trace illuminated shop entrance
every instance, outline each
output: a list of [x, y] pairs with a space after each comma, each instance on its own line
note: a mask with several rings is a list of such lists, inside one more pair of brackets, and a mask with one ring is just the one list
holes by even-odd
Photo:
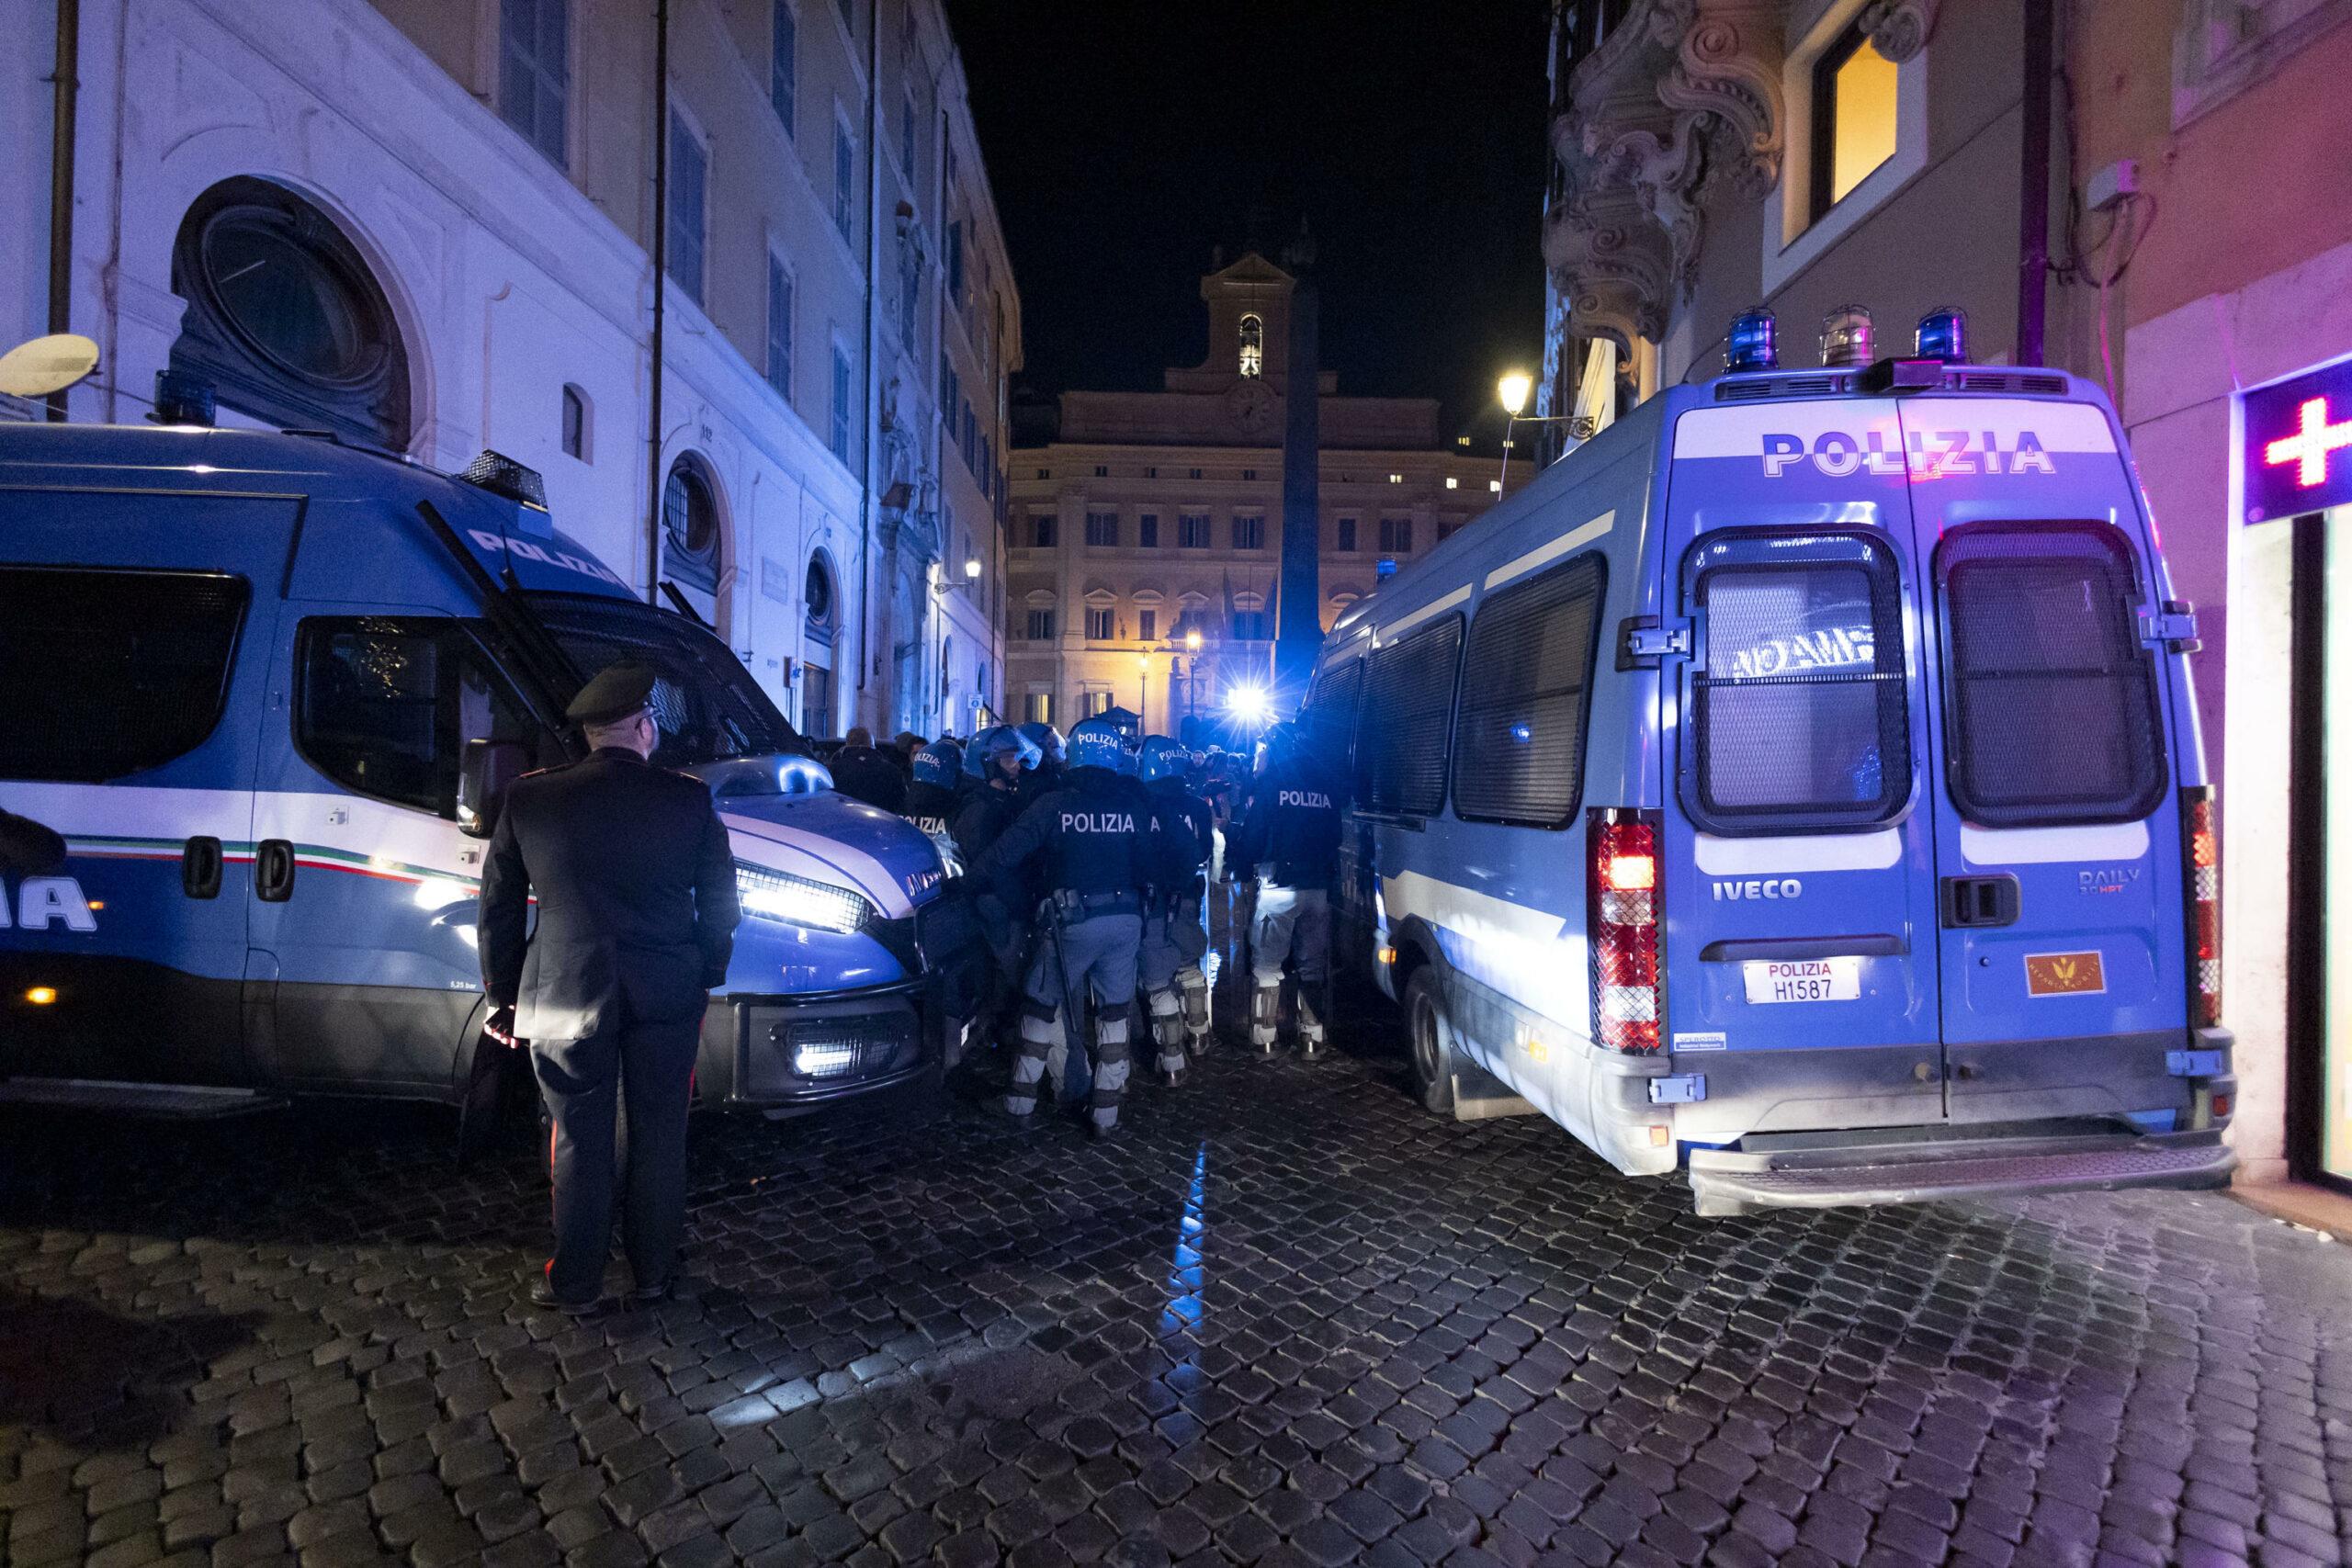
[[2244, 395], [2240, 463], [2248, 533], [2284, 531], [2290, 558], [2290, 854], [2287, 976], [2290, 1162], [2297, 1176], [2352, 1190], [2352, 362], [2346, 360]]

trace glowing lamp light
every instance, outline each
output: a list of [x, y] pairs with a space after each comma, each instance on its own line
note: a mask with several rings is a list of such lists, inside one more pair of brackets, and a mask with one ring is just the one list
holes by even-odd
[[2269, 442], [2263, 450], [2266, 463], [2274, 466], [2297, 464], [2297, 484], [2302, 488], [2314, 488], [2326, 482], [2330, 451], [2352, 446], [2352, 420], [2330, 423], [2328, 400], [2324, 396], [2306, 400], [2299, 405], [2297, 434]]
[[1605, 877], [1608, 887], [1617, 891], [1645, 891], [1656, 887], [1656, 862], [1653, 856], [1644, 854], [1627, 855], [1611, 856], [1606, 866]]
[[1736, 317], [1728, 332], [1724, 352], [1726, 370], [1734, 374], [1777, 369], [1776, 319], [1771, 311], [1759, 306]]
[[1915, 333], [1915, 355], [1920, 359], [1935, 359], [1949, 363], [1961, 363], [1966, 360], [1966, 321], [1964, 312], [1957, 307], [1946, 306], [1932, 310], [1920, 319]]
[[1498, 400], [1510, 416], [1515, 418], [1523, 412], [1532, 389], [1532, 378], [1525, 372], [1512, 371], [1502, 376], [1498, 382]]
[[1238, 684], [1228, 692], [1226, 705], [1234, 717], [1247, 725], [1258, 725], [1265, 722], [1272, 715], [1272, 701], [1263, 687], [1254, 684]]
[[1184, 639], [1184, 645], [1188, 652], [1197, 652], [1202, 645], [1202, 635], [1198, 629], [1193, 629], [1186, 632]]
[[964, 574], [967, 581], [977, 581], [982, 574], [982, 562], [976, 557], [967, 558], [964, 565]]
[[24, 999], [32, 1006], [43, 1007], [54, 1004], [59, 995], [53, 987], [46, 986], [37, 986], [28, 989], [24, 994]]
[[1846, 367], [1870, 365], [1873, 357], [1873, 326], [1869, 310], [1861, 305], [1847, 305], [1831, 310], [1824, 318], [1821, 337], [1821, 362], [1824, 367]]

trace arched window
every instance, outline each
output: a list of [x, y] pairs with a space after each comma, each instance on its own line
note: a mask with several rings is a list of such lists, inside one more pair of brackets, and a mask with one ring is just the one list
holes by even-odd
[[722, 532], [715, 491], [701, 461], [691, 454], [680, 457], [672, 468], [663, 493], [663, 573], [680, 584], [715, 593], [720, 567]]
[[804, 597], [807, 634], [810, 640], [829, 647], [833, 637], [835, 601], [832, 575], [823, 555], [820, 552], [810, 558], [804, 582]]
[[385, 293], [354, 244], [324, 212], [284, 186], [243, 175], [209, 186], [190, 207], [175, 239], [170, 286], [187, 304], [168, 359], [171, 371], [209, 384], [220, 404], [276, 426], [324, 429], [365, 444], [404, 451], [411, 435], [410, 379], [404, 347]]
[[1263, 324], [1261, 317], [1253, 312], [1241, 316], [1239, 326], [1239, 374], [1245, 377], [1255, 377], [1263, 374]]
[[588, 400], [583, 390], [575, 384], [567, 384], [562, 388], [560, 406], [560, 436], [561, 449], [565, 455], [583, 461], [588, 461], [591, 434], [591, 423]]

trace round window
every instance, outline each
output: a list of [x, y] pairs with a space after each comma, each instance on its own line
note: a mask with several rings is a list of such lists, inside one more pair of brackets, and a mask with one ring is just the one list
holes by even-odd
[[820, 561], [812, 558], [808, 566], [804, 592], [805, 595], [807, 618], [813, 626], [830, 625], [832, 606], [832, 589], [829, 574]]
[[665, 570], [677, 580], [711, 592], [717, 581], [719, 550], [719, 526], [715, 498], [708, 483], [695, 467], [683, 459], [673, 469], [665, 487], [663, 505]]
[[354, 281], [316, 247], [306, 244], [275, 213], [247, 209], [225, 210], [204, 228], [199, 251], [207, 282], [232, 326], [261, 351], [298, 375], [335, 383], [356, 379], [370, 369], [372, 310]]

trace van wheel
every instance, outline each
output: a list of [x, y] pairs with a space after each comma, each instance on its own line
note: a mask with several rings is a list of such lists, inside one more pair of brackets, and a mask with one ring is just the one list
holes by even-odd
[[1436, 1114], [1450, 1114], [1453, 1107], [1453, 1081], [1457, 1060], [1435, 977], [1426, 966], [1416, 971], [1408, 983], [1405, 1002], [1410, 1037], [1412, 1071], [1416, 1093], [1424, 1108]]

